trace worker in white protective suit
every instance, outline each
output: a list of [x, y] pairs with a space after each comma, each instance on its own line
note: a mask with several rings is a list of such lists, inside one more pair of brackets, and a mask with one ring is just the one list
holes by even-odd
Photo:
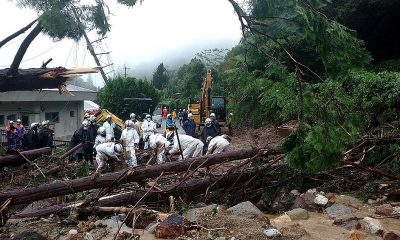
[[217, 136], [213, 138], [212, 137], [208, 137], [211, 139], [208, 139], [209, 143], [208, 144], [208, 149], [206, 153], [206, 155], [214, 154], [219, 153], [225, 152], [228, 148], [231, 140], [229, 136], [224, 134], [225, 135], [219, 136]]
[[126, 160], [128, 167], [136, 167], [137, 165], [137, 160], [135, 152], [135, 149], [138, 144], [140, 139], [138, 134], [134, 127], [134, 122], [130, 120], [128, 120], [126, 124], [126, 127], [122, 132], [120, 140], [125, 149], [126, 155], [125, 155], [127, 160]]
[[95, 175], [96, 176], [100, 175], [102, 171], [106, 168], [107, 164], [107, 160], [110, 158], [114, 159], [112, 160], [120, 161], [118, 157], [120, 156], [123, 151], [123, 145], [112, 142], [107, 142], [101, 144], [96, 147], [96, 153], [97, 151], [96, 157], [97, 167]]
[[109, 142], [114, 141], [114, 129], [116, 126], [114, 122], [112, 122], [112, 117], [111, 115], [107, 115], [106, 120], [103, 124], [103, 126], [106, 130], [106, 141]]
[[95, 148], [99, 145], [106, 142], [106, 129], [104, 127], [100, 127], [97, 132], [98, 133], [95, 139], [94, 145], [94, 149]]
[[155, 155], [157, 159], [157, 164], [160, 164], [165, 163], [165, 150], [172, 144], [161, 134], [154, 134], [149, 137], [149, 146], [150, 148], [155, 150]]
[[151, 115], [147, 114], [146, 117], [146, 119], [144, 120], [142, 125], [141, 128], [143, 132], [144, 148], [144, 149], [148, 149], [149, 145], [149, 140], [148, 140], [151, 135], [155, 135], [154, 134], [156, 131], [156, 125], [153, 120], [152, 122]]
[[[204, 145], [201, 140], [192, 137], [187, 135], [180, 134], [179, 137], [180, 144], [183, 152], [182, 154], [179, 158], [179, 160], [182, 160], [182, 155], [184, 159], [187, 159], [193, 157], [197, 157], [202, 156], [202, 153]], [[169, 154], [175, 154], [179, 152], [180, 151], [177, 136], [175, 136], [174, 139], [174, 143], [173, 147], [169, 152]]]

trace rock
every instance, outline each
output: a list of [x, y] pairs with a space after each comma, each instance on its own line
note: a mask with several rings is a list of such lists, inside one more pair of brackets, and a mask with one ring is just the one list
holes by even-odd
[[388, 232], [384, 232], [383, 236], [383, 240], [400, 240], [400, 233], [395, 231], [386, 231]]
[[[121, 223], [121, 221], [115, 221], [119, 218], [115, 218], [113, 219], [98, 220], [95, 222], [95, 226], [98, 228], [108, 228], [106, 229], [110, 232], [115, 234], [118, 230], [118, 227]], [[133, 231], [129, 228], [124, 224], [121, 228], [120, 232], [123, 233], [125, 230], [125, 232], [129, 232]]]
[[285, 227], [291, 223], [292, 221], [288, 215], [284, 214], [285, 215], [282, 215], [271, 220], [271, 225], [275, 227], [280, 228]]
[[300, 194], [298, 190], [296, 189], [293, 190], [289, 193], [292, 194], [294, 196], [299, 196]]
[[318, 191], [314, 188], [315, 189], [311, 189], [307, 190], [307, 193], [312, 193], [313, 194], [317, 192]]
[[397, 214], [395, 215], [400, 214], [400, 206], [397, 206], [393, 208], [393, 214]]
[[368, 204], [377, 204], [385, 201], [387, 198], [388, 197], [384, 196], [383, 197], [375, 199], [376, 200], [370, 199], [367, 200]]
[[84, 240], [95, 240], [95, 239], [91, 233], [86, 232], [85, 235]]
[[326, 196], [328, 198], [328, 202], [332, 204], [336, 202], [336, 198], [335, 194], [330, 192], [331, 193], [327, 193]]
[[356, 230], [352, 230], [350, 233], [350, 240], [367, 240], [368, 238], [368, 234], [362, 231]]
[[359, 207], [363, 205], [363, 202], [360, 200], [354, 197], [346, 195], [337, 195], [336, 198], [335, 203], [341, 204], [343, 205], [355, 207]]
[[273, 201], [271, 205], [273, 212], [275, 212], [280, 213], [289, 210], [293, 204], [297, 196], [293, 194], [286, 191], [286, 189], [282, 189], [280, 193], [278, 195]]
[[254, 218], [255, 217], [263, 214], [255, 205], [248, 201], [246, 201], [238, 204], [232, 207], [227, 209], [227, 212], [233, 215], [241, 216], [246, 217]]
[[193, 207], [196, 208], [202, 208], [207, 206], [205, 203], [201, 202], [199, 203], [198, 203]]
[[371, 234], [381, 234], [383, 231], [383, 227], [379, 220], [369, 217], [364, 217], [362, 221], [362, 225], [364, 230]]
[[212, 240], [226, 240], [226, 237], [217, 237]]
[[279, 231], [279, 230], [272, 228], [273, 229], [268, 229], [263, 231], [264, 234], [269, 238], [274, 238], [278, 237], [282, 235]]
[[218, 205], [217, 204], [213, 204], [205, 207], [189, 209], [184, 215], [185, 218], [190, 222], [198, 222], [199, 218], [200, 217], [215, 214], [217, 210], [216, 210]]
[[78, 234], [78, 231], [76, 229], [73, 229], [69, 230], [68, 234], [70, 235], [74, 235]]
[[310, 204], [312, 205], [307, 204], [303, 197], [302, 196], [298, 196], [295, 200], [292, 207], [291, 207], [292, 209], [301, 208], [306, 209], [306, 210], [314, 212], [317, 211], [317, 207], [315, 203]]
[[32, 231], [28, 230], [30, 231], [25, 231], [18, 234], [11, 239], [15, 240], [46, 240], [47, 238], [40, 234], [34, 231]]
[[325, 206], [328, 202], [328, 198], [327, 198], [324, 196], [320, 194], [317, 194], [314, 200], [314, 203], [318, 204], [316, 205]]
[[264, 200], [260, 200], [256, 203], [256, 207], [260, 209], [265, 210], [268, 208], [267, 204]]
[[158, 238], [176, 238], [184, 234], [185, 233], [184, 222], [184, 218], [181, 216], [177, 214], [173, 214], [169, 216], [156, 227], [155, 232], [155, 236]]
[[385, 204], [381, 205], [377, 207], [376, 206], [376, 210], [375, 213], [381, 215], [385, 216], [389, 216], [393, 214], [393, 207], [389, 204]]
[[334, 220], [333, 224], [339, 226], [340, 226], [348, 230], [357, 229], [355, 230], [361, 229], [361, 224], [359, 220], [359, 218], [355, 217], [346, 217], [348, 218], [336, 219]]
[[336, 218], [343, 215], [352, 213], [356, 210], [352, 207], [350, 207], [340, 204], [336, 203], [331, 206], [325, 209], [325, 210], [327, 214], [330, 218]]
[[147, 232], [148, 230], [148, 232], [153, 234], [154, 233], [156, 228], [160, 223], [158, 222], [153, 222], [149, 224], [145, 229]]
[[290, 218], [292, 220], [305, 220], [309, 218], [309, 215], [307, 210], [301, 208], [297, 208], [292, 210], [286, 213]]

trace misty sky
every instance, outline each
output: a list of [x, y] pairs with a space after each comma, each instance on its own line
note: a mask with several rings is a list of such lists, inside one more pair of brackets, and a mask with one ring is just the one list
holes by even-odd
[[[146, 0], [140, 5], [130, 8], [117, 4], [113, 1], [109, 0], [110, 9], [113, 14], [110, 19], [112, 27], [111, 32], [107, 34], [108, 38], [100, 45], [95, 45], [97, 52], [112, 51], [111, 56], [116, 70], [121, 73], [124, 65], [130, 68], [127, 73], [132, 76], [142, 77], [146, 74], [151, 73], [160, 62], [164, 62], [167, 67], [172, 68], [190, 60], [197, 53], [204, 49], [217, 48], [231, 48], [239, 42], [241, 36], [240, 25], [230, 3], [226, 0]], [[41, 63], [50, 58], [54, 59], [48, 67], [63, 66], [68, 68], [82, 66], [95, 66], [83, 40], [77, 43], [69, 39], [55, 42], [46, 36], [41, 35], [32, 43], [24, 58], [20, 68], [40, 67]], [[0, 40], [26, 25], [37, 17], [36, 13], [29, 9], [20, 9], [14, 3], [7, 0], [0, 0]], [[5, 68], [9, 66], [18, 47], [27, 33], [25, 33], [10, 42], [0, 50], [0, 68]], [[96, 34], [90, 33], [89, 36], [92, 41], [97, 39]], [[102, 64], [106, 65], [110, 60], [102, 57]], [[94, 80], [99, 84], [101, 80], [97, 75]]]

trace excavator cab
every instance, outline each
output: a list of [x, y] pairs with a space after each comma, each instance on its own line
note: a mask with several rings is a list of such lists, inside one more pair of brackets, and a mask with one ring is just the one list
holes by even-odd
[[212, 96], [211, 99], [211, 112], [215, 113], [216, 117], [216, 118], [220, 124], [221, 125], [225, 125], [226, 119], [226, 98], [222, 96]]

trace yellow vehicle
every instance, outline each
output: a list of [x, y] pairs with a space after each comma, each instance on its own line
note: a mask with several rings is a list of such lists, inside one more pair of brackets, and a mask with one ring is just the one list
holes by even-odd
[[200, 102], [190, 102], [188, 105], [188, 112], [191, 112], [193, 115], [195, 123], [199, 125], [203, 125], [205, 119], [209, 117], [211, 113], [215, 113], [217, 119], [221, 126], [224, 126], [226, 121], [226, 98], [222, 96], [211, 96], [211, 92], [213, 80], [211, 70], [207, 70], [206, 76], [204, 79], [202, 86], [202, 92]]
[[103, 124], [106, 119], [107, 115], [111, 115], [112, 119], [112, 120], [116, 125], [118, 129], [122, 131], [125, 128], [124, 123], [122, 120], [106, 109], [100, 109], [94, 114], [96, 118], [96, 122], [101, 125], [102, 124]]

